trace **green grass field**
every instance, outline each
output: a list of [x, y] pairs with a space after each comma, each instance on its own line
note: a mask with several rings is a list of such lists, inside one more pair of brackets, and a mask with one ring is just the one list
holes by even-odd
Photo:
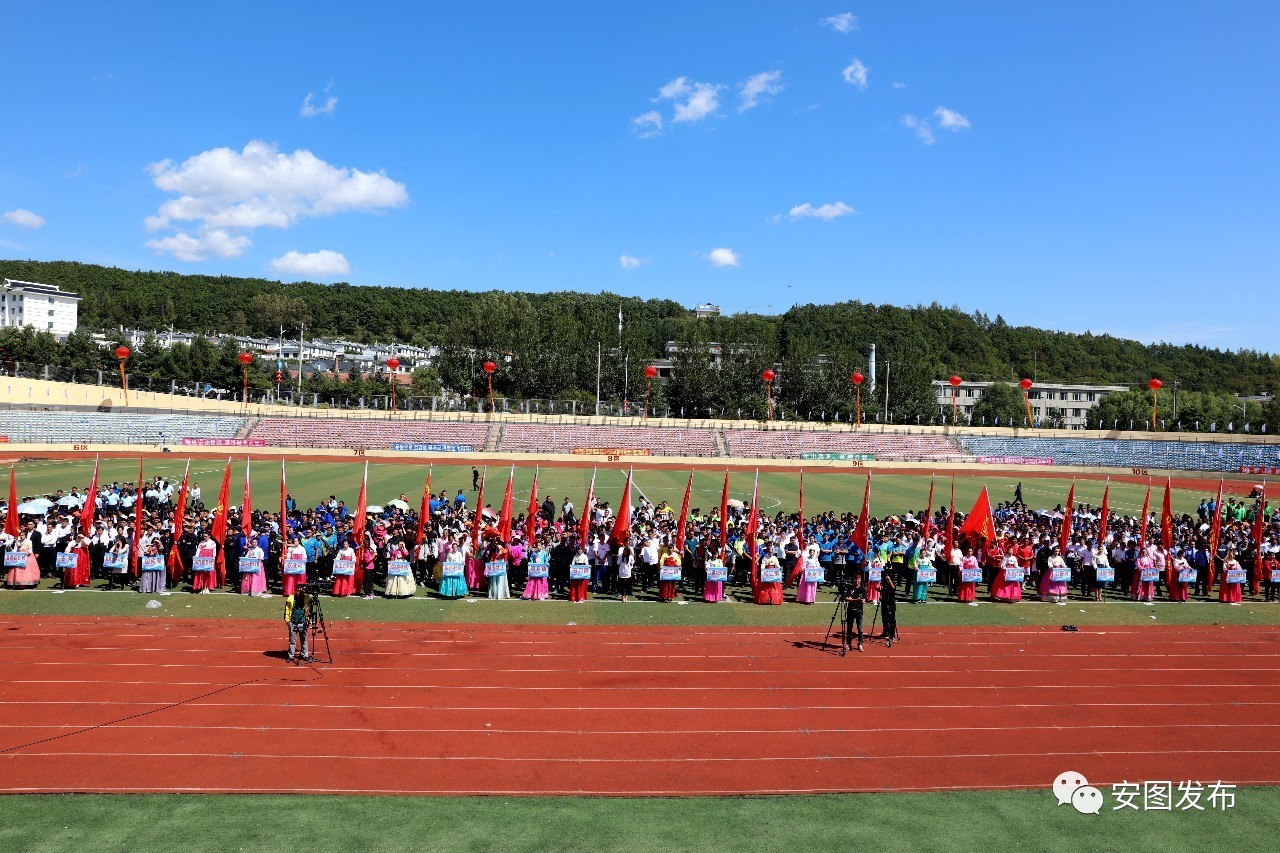
[[1058, 806], [1046, 783], [1043, 791], [841, 795], [727, 799], [455, 798], [434, 799], [265, 796], [23, 796], [1, 800], [0, 848], [17, 851], [270, 850], [595, 851], [849, 851], [1062, 851], [1272, 850], [1280, 827], [1280, 789], [1238, 789], [1233, 810], [1165, 812], [1113, 811], [1110, 796], [1099, 815], [1081, 815], [1068, 805]]
[[[364, 465], [355, 461], [348, 463], [291, 462], [288, 466], [288, 487], [301, 504], [313, 505], [332, 494], [354, 506]], [[833, 472], [825, 469], [805, 473], [805, 513], [859, 511], [865, 482], [864, 471]], [[42, 460], [18, 465], [19, 495], [28, 496], [87, 487], [92, 475], [92, 461]], [[872, 513], [879, 516], [926, 508], [930, 477], [877, 473], [872, 480]], [[378, 506], [403, 494], [416, 509], [424, 484], [426, 465], [369, 464], [369, 503]], [[567, 496], [581, 509], [592, 472], [589, 468], [542, 468], [538, 479], [542, 498], [550, 494], [557, 505]], [[767, 512], [793, 512], [797, 509], [799, 472], [760, 474], [761, 509]], [[642, 469], [635, 475], [635, 488], [654, 502], [665, 500], [679, 506], [688, 476], [688, 472]], [[955, 477], [956, 503], [963, 512], [970, 508], [984, 484], [994, 502], [1012, 499], [1017, 478], [965, 476]], [[1072, 478], [1023, 478], [1025, 501], [1034, 508], [1051, 508], [1066, 501]], [[279, 499], [279, 462], [255, 461], [252, 471], [254, 505], [260, 507], [276, 507]], [[707, 511], [719, 504], [724, 472], [711, 465], [695, 472], [692, 505]], [[432, 483], [433, 492], [462, 490], [474, 505], [469, 466], [435, 465]], [[192, 478], [202, 486], [205, 504], [215, 505], [224, 465], [203, 458], [192, 461]], [[1111, 491], [1112, 510], [1135, 515], [1141, 510], [1146, 486], [1114, 482]], [[626, 466], [599, 468], [595, 485], [599, 499], [617, 504], [625, 481]], [[131, 482], [137, 478], [137, 461], [103, 460], [99, 482]], [[187, 459], [175, 453], [172, 458], [146, 461], [145, 475], [163, 474], [179, 482]], [[489, 466], [485, 502], [500, 505], [510, 466]], [[518, 507], [526, 506], [534, 472], [532, 464], [515, 470], [515, 499]], [[730, 478], [730, 497], [750, 501], [753, 474], [735, 471]], [[1104, 486], [1101, 481], [1079, 480], [1076, 491], [1076, 501], [1100, 504]], [[1174, 511], [1192, 513], [1204, 493], [1175, 489]], [[242, 457], [233, 464], [232, 502], [240, 503], [246, 466]], [[950, 476], [937, 478], [934, 508], [949, 502]], [[1151, 506], [1159, 506], [1162, 484], [1156, 483]]]

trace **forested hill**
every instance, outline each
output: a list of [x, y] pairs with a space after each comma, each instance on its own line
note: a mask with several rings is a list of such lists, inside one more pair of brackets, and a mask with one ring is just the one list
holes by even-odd
[[739, 315], [695, 321], [691, 311], [670, 300], [644, 300], [611, 294], [474, 292], [280, 282], [257, 279], [136, 271], [68, 262], [0, 261], [0, 277], [54, 284], [82, 296], [81, 325], [102, 330], [120, 326], [276, 336], [282, 324], [290, 335], [305, 321], [308, 334], [363, 340], [382, 339], [508, 354], [514, 392], [594, 388], [595, 342], [616, 348], [618, 307], [625, 315], [623, 346], [633, 367], [661, 355], [664, 341], [721, 341], [739, 362], [744, 383], [760, 364], [780, 362], [786, 383], [846, 383], [850, 371], [864, 368], [870, 344], [875, 342], [881, 365], [942, 378], [954, 372], [973, 379], [1014, 379], [1035, 374], [1040, 381], [1084, 381], [1143, 386], [1152, 375], [1185, 388], [1249, 394], [1280, 390], [1280, 357], [1251, 351], [1229, 352], [1197, 346], [1147, 345], [1106, 335], [1076, 334], [1007, 325], [1003, 320], [934, 305], [906, 308], [853, 301], [832, 305], [804, 305], [777, 316]]

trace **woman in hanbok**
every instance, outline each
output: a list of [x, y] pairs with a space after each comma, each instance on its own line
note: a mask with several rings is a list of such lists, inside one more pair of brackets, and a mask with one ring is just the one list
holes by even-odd
[[1023, 583], [1021, 577], [1017, 580], [1008, 580], [1008, 574], [1012, 572], [1016, 575], [1023, 571], [1015, 553], [1011, 552], [1001, 552], [999, 567], [992, 578], [989, 590], [993, 600], [999, 602], [1012, 603], [1021, 601]]
[[[357, 589], [354, 572], [358, 569], [353, 569], [353, 574], [339, 574], [335, 571], [332, 582], [331, 594], [335, 597], [345, 597], [354, 594]], [[356, 559], [356, 552], [352, 541], [348, 538], [343, 541], [342, 545], [335, 554], [334, 562], [349, 561], [354, 567]]]
[[41, 578], [38, 562], [32, 543], [29, 530], [25, 536], [16, 540], [6, 551], [6, 555], [15, 552], [26, 556], [21, 566], [12, 566], [6, 570], [6, 587], [10, 589], [31, 589], [37, 587]]
[[492, 600], [506, 600], [511, 598], [508, 577], [510, 569], [510, 553], [508, 548], [499, 541], [495, 540], [488, 553], [485, 562], [505, 562], [507, 566], [507, 571], [500, 575], [487, 576], [488, 588], [488, 598]]
[[285, 562], [302, 562], [303, 574], [296, 574], [285, 572], [284, 565], [281, 566], [283, 595], [287, 597], [294, 594], [298, 585], [307, 583], [307, 577], [305, 573], [305, 566], [307, 557], [305, 548], [301, 543], [299, 536], [295, 533], [290, 535], [290, 544], [286, 549], [284, 555]]
[[926, 603], [929, 586], [929, 582], [919, 580], [919, 572], [921, 568], [929, 569], [933, 568], [934, 544], [932, 538], [927, 538], [917, 544], [917, 547], [910, 552], [908, 558], [910, 563], [907, 567], [909, 577], [915, 578], [912, 588], [912, 603]]
[[[671, 545], [664, 545], [659, 551], [659, 573], [664, 568], [681, 568], [682, 564], [681, 555]], [[658, 585], [659, 589], [659, 601], [668, 602], [675, 600], [678, 590], [679, 580], [664, 580], [660, 577]]]
[[69, 539], [65, 552], [74, 555], [76, 559], [75, 566], [63, 569], [61, 583], [63, 589], [71, 589], [90, 585], [88, 538], [83, 535], [79, 535]]
[[[704, 582], [703, 595], [704, 602], [711, 603], [718, 603], [724, 599], [724, 581], [707, 578]], [[721, 566], [728, 566], [727, 557], [728, 547], [721, 549], [716, 545], [711, 548], [708, 561], [716, 561]], [[621, 556], [619, 562], [619, 572], [621, 572]], [[708, 570], [713, 567], [705, 566]]]
[[783, 601], [782, 581], [768, 582], [762, 580], [765, 570], [777, 570], [780, 577], [782, 569], [780, 560], [770, 547], [766, 546], [764, 554], [758, 563], [757, 574], [752, 576], [753, 599], [756, 604], [765, 605], [781, 605]]
[[158, 550], [159, 538], [150, 541], [145, 547], [139, 562], [140, 577], [139, 592], [153, 594], [166, 593], [166, 574], [163, 555]]
[[[884, 569], [884, 561], [881, 551], [873, 547], [871, 551], [871, 557], [867, 567], [868, 577], [866, 585], [866, 602], [875, 603], [879, 601]], [[873, 571], [875, 575], [873, 580]]]
[[1234, 549], [1228, 549], [1223, 565], [1219, 589], [1219, 602], [1234, 605], [1241, 605], [1243, 596], [1242, 591], [1243, 584], [1239, 582], [1227, 582], [1231, 572], [1241, 570], [1241, 565], [1236, 559]]
[[1046, 571], [1042, 572], [1039, 582], [1040, 600], [1064, 605], [1068, 598], [1069, 586], [1069, 581], [1053, 581], [1053, 574], [1056, 569], [1060, 571], [1066, 568], [1066, 563], [1060, 551], [1060, 546], [1056, 543], [1051, 546], [1052, 553], [1049, 558]]
[[1183, 552], [1179, 552], [1166, 562], [1169, 566], [1167, 579], [1168, 595], [1170, 601], [1184, 603], [1188, 600], [1188, 590], [1189, 584], [1180, 580], [1180, 575], [1183, 570], [1190, 570], [1190, 565]]
[[104, 565], [108, 562], [112, 563], [111, 567], [104, 569], [108, 577], [107, 590], [115, 589], [117, 585], [122, 589], [128, 588], [130, 581], [129, 567], [130, 559], [130, 543], [118, 530], [117, 535], [112, 541], [104, 555]]
[[[589, 596], [590, 579], [590, 564], [589, 557], [580, 545], [576, 550], [571, 562], [571, 575], [569, 583], [569, 601], [573, 603], [580, 603], [586, 601]], [[587, 577], [577, 578], [571, 576], [575, 569], [580, 574], [585, 567]]]
[[247, 572], [241, 569], [240, 576], [240, 595], [263, 596], [268, 595], [265, 568], [265, 556], [259, 544], [257, 534], [252, 534], [246, 542], [247, 546], [240, 559], [256, 559], [261, 561], [260, 568], [256, 571]]
[[217, 586], [217, 569], [201, 570], [197, 567], [206, 559], [216, 559], [218, 548], [217, 543], [206, 530], [197, 546], [193, 561], [192, 584], [192, 592], [206, 594], [212, 592]]
[[[976, 595], [977, 581], [964, 581], [961, 573], [957, 588], [957, 601], [977, 607]], [[980, 563], [971, 548], [965, 550], [958, 566], [961, 572], [977, 573], [976, 577], [980, 577]]]
[[536, 577], [532, 575], [533, 567], [536, 563], [541, 571], [545, 571], [549, 565], [549, 552], [543, 540], [539, 539], [536, 545], [531, 551], [529, 557], [530, 573], [524, 588], [522, 599], [544, 601], [550, 597], [549, 588], [549, 580], [547, 576]]
[[812, 605], [816, 600], [818, 581], [805, 581], [804, 570], [819, 569], [820, 545], [812, 541], [807, 546], [800, 560], [800, 571], [795, 599], [797, 603]]
[[1154, 581], [1146, 581], [1142, 580], [1143, 571], [1154, 569], [1154, 563], [1149, 550], [1145, 550], [1140, 553], [1135, 562], [1131, 591], [1133, 599], [1140, 602], [1150, 602], [1154, 600]]
[[442, 552], [439, 563], [442, 573], [439, 590], [441, 597], [448, 599], [456, 599], [467, 598], [468, 590], [465, 575], [443, 575], [445, 564], [465, 564], [470, 543], [470, 539], [460, 540], [457, 536], [451, 537], [441, 536]]
[[416, 583], [410, 566], [407, 574], [401, 575], [391, 574], [390, 563], [400, 561], [408, 562], [409, 551], [403, 539], [396, 537], [388, 541], [387, 545], [388, 573], [384, 591], [385, 598], [410, 598], [416, 593]]

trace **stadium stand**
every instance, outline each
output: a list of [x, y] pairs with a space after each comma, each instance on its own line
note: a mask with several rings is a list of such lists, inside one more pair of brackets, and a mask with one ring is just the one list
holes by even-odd
[[150, 414], [6, 411], [0, 414], [0, 431], [13, 443], [62, 443], [145, 444], [177, 443], [183, 438], [233, 438], [245, 426], [246, 418], [202, 415], [166, 415]]
[[479, 451], [484, 449], [490, 428], [488, 424], [480, 424], [418, 420], [392, 421], [365, 419], [351, 419], [261, 418], [249, 433], [251, 438], [264, 440], [267, 446], [288, 447], [304, 447], [390, 449], [394, 443], [459, 445]]
[[915, 435], [886, 433], [814, 432], [726, 429], [725, 433], [729, 454], [733, 456], [765, 458], [795, 458], [804, 453], [871, 453], [879, 461], [964, 461], [968, 456], [948, 439], [939, 435]]
[[1245, 466], [1280, 466], [1280, 445], [1232, 443], [1167, 441], [1130, 439], [1073, 439], [971, 436], [961, 436], [959, 442], [968, 452], [979, 457], [1023, 457], [1052, 458], [1056, 464], [1113, 467], [1160, 468], [1182, 470], [1238, 471]]
[[508, 452], [536, 452], [571, 453], [575, 450], [606, 449], [650, 450], [654, 456], [718, 456], [713, 430], [659, 427], [560, 426], [537, 424], [509, 424], [504, 427], [499, 449]]

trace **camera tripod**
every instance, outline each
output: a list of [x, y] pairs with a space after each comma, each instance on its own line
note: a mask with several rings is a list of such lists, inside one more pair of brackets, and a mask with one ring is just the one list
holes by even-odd
[[[319, 662], [333, 664], [333, 658], [327, 630], [327, 625], [323, 612], [318, 584], [307, 584], [304, 589], [311, 606], [311, 610], [307, 629], [311, 634], [309, 647], [312, 662], [316, 660], [316, 654], [318, 637], [323, 635], [325, 646], [325, 659]], [[299, 665], [302, 658], [295, 659], [295, 665]]]

